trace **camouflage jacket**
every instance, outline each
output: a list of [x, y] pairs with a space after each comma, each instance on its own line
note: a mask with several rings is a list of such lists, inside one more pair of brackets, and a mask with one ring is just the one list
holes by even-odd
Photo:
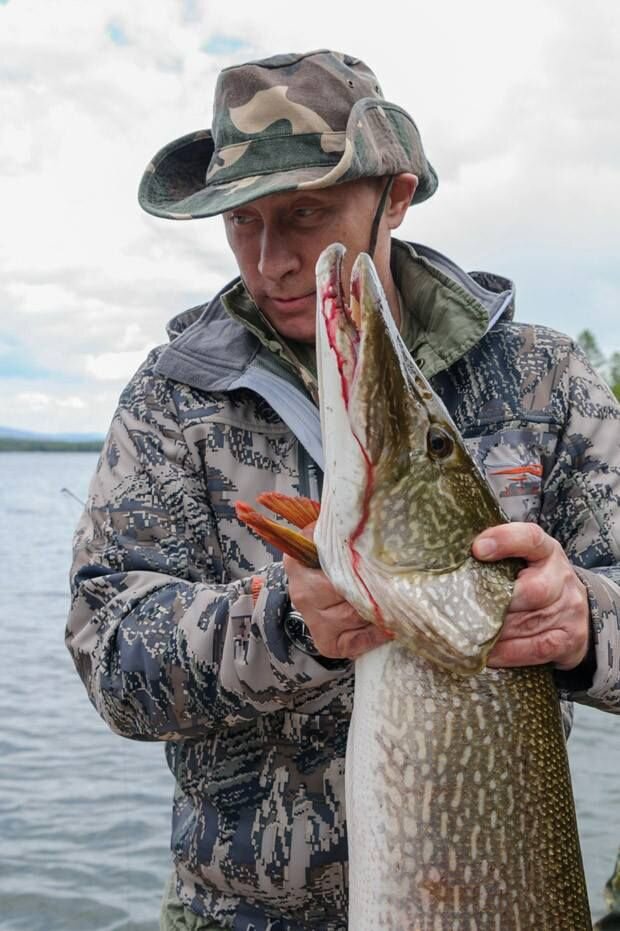
[[[314, 659], [287, 635], [283, 624], [289, 606], [286, 579], [278, 555], [237, 521], [233, 504], [265, 490], [320, 496], [321, 445], [310, 369], [296, 364], [269, 332], [242, 324], [249, 298], [237, 281], [207, 305], [188, 311], [174, 322], [171, 345], [154, 350], [123, 393], [91, 485], [88, 504], [76, 533], [67, 643], [93, 703], [112, 730], [134, 739], [167, 740], [167, 759], [176, 779], [172, 839], [180, 897], [193, 911], [241, 931], [334, 931], [346, 926], [346, 842], [343, 765], [352, 694], [352, 667]], [[581, 668], [557, 678], [565, 697], [620, 712], [620, 410], [607, 389], [569, 339], [546, 328], [512, 322], [512, 288], [504, 279], [479, 273], [468, 275], [430, 249], [394, 242], [393, 270], [404, 304], [410, 349], [426, 369], [511, 519], [535, 520], [561, 542], [589, 591], [593, 650]], [[258, 574], [265, 580], [255, 603], [251, 579]]]

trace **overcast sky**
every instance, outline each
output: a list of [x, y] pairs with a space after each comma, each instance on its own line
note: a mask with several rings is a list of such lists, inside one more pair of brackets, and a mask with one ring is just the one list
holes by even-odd
[[329, 47], [360, 56], [376, 71], [387, 98], [411, 111], [441, 182], [433, 199], [410, 211], [402, 235], [438, 248], [464, 267], [497, 271], [517, 281], [517, 318], [543, 323], [574, 335], [589, 326], [605, 350], [620, 349], [620, 4], [615, 0], [433, 0], [368, 4], [315, 0], [308, 5], [270, 0], [231, 3], [183, 0], [0, 0], [0, 202], [3, 208], [0, 247], [0, 424], [41, 431], [105, 431], [120, 391], [149, 348], [165, 340], [165, 322], [183, 308], [203, 301], [236, 273], [219, 218], [182, 223], [155, 219], [140, 211], [135, 194], [144, 167], [159, 148], [176, 137], [210, 125], [213, 88], [218, 71], [229, 64], [280, 52]]

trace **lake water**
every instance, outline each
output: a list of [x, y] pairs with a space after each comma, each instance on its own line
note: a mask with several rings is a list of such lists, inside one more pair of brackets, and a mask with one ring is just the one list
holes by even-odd
[[[60, 491], [64, 486], [83, 500], [97, 459], [94, 454], [0, 453], [0, 564], [2, 568], [0, 678], [0, 931], [156, 931], [162, 888], [169, 871], [168, 836], [173, 784], [160, 745], [128, 741], [110, 733], [91, 707], [62, 640], [69, 600], [67, 586], [71, 533], [81, 511], [77, 501]], [[579, 706], [569, 749], [591, 904], [595, 918], [605, 911], [601, 890], [613, 867], [620, 840], [620, 722], [617, 717]]]

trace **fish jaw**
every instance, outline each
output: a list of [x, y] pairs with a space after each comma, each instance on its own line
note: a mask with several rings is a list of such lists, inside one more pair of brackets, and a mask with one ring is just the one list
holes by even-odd
[[314, 538], [322, 568], [334, 586], [365, 619], [383, 626], [381, 617], [373, 598], [354, 569], [355, 556], [350, 543], [356, 538], [365, 510], [364, 503], [368, 485], [368, 461], [363, 446], [352, 432], [349, 414], [350, 393], [353, 381], [359, 345], [359, 331], [345, 302], [341, 278], [344, 247], [335, 243], [322, 253], [317, 264], [317, 323], [316, 340], [321, 422], [325, 471], [320, 513], [314, 532]]
[[506, 520], [487, 483], [471, 459], [450, 416], [402, 342], [371, 258], [362, 253], [354, 264], [351, 281], [351, 309], [345, 304], [341, 276], [344, 247], [335, 244], [323, 253], [317, 266], [317, 355], [322, 428], [326, 461], [321, 513], [314, 536], [322, 567], [336, 588], [363, 617], [394, 633], [408, 648], [449, 669], [469, 674], [480, 669], [499, 634], [518, 568], [511, 562], [489, 568], [471, 557], [471, 543], [478, 532]]

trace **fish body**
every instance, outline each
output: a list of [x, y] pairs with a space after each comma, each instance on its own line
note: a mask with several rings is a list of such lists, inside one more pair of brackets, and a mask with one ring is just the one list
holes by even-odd
[[393, 640], [357, 659], [354, 705], [345, 768], [349, 843], [350, 931], [483, 931], [585, 931], [591, 927], [559, 701], [549, 667], [498, 670], [485, 668], [485, 659], [499, 634], [519, 566], [515, 560], [483, 565], [471, 556], [471, 543], [479, 531], [507, 520], [484, 478], [473, 463], [449, 415], [402, 343], [370, 257], [361, 255], [355, 263], [347, 302], [341, 279], [343, 247], [334, 244], [322, 254], [317, 267], [317, 352], [322, 429], [326, 466], [320, 513], [314, 538], [322, 568], [339, 592], [366, 618], [392, 634]]

